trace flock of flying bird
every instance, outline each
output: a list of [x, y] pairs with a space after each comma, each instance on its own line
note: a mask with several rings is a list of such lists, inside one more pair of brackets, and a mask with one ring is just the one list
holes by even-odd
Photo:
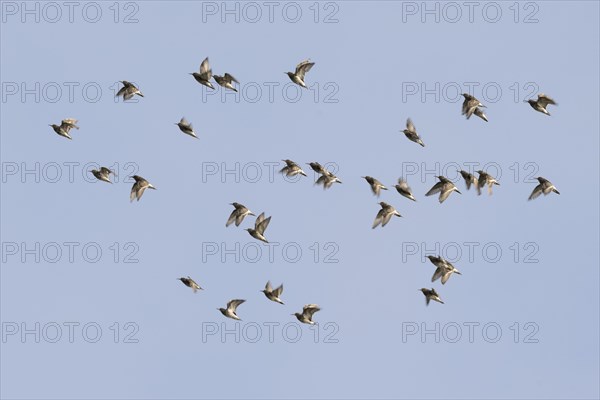
[[[214, 89], [211, 79], [224, 88], [238, 92], [233, 83], [240, 83], [231, 74], [213, 75], [208, 57], [202, 61], [198, 72], [190, 73], [197, 82], [209, 88]], [[494, 177], [481, 170], [477, 171], [478, 177], [462, 169], [460, 173], [468, 191], [473, 185], [479, 196], [486, 185], [491, 196], [493, 185], [500, 185]], [[431, 279], [432, 283], [441, 278], [441, 283], [445, 284], [453, 273], [461, 274], [450, 262], [441, 257], [427, 256], [436, 269]], [[462, 114], [468, 119], [474, 114], [488, 123], [488, 118], [481, 109], [487, 107], [470, 94], [463, 93]], [[443, 203], [453, 192], [461, 193], [450, 179], [440, 175], [437, 182], [424, 196], [439, 194], [439, 203]], [[315, 184], [328, 189], [335, 183], [342, 183], [338, 177], [317, 162], [307, 163], [319, 176]], [[372, 226], [373, 229], [379, 226], [385, 227], [393, 216], [401, 217], [400, 213], [391, 205], [382, 201]], [[297, 64], [295, 72], [285, 72], [292, 82], [306, 89], [305, 75], [316, 64], [308, 59]], [[264, 212], [255, 219], [254, 228], [245, 229], [253, 238], [268, 243], [264, 235], [272, 216], [266, 218]], [[226, 228], [234, 223], [238, 227], [247, 215], [256, 215], [242, 204], [235, 202], [230, 204], [234, 207], [226, 223]], [[139, 201], [146, 189], [157, 189], [142, 176], [133, 175], [135, 181], [130, 193], [130, 201]], [[537, 177], [539, 183], [533, 190], [528, 200], [552, 193], [560, 194], [550, 181], [542, 177]], [[535, 110], [549, 116], [547, 105], [558, 105], [555, 101], [544, 94], [539, 94], [536, 100], [530, 99], [526, 101]], [[70, 132], [73, 128], [79, 129], [76, 119], [68, 118], [61, 121], [61, 125], [51, 124], [52, 128], [58, 135], [71, 139]], [[292, 314], [302, 323], [314, 324], [313, 314], [321, 310], [317, 304], [306, 304], [301, 312]], [[127, 81], [120, 81], [124, 86], [115, 94], [127, 101], [136, 95], [144, 97], [140, 90], [132, 83]], [[285, 166], [279, 172], [290, 178], [298, 175], [307, 176], [300, 166], [292, 160], [284, 159]], [[226, 308], [217, 308], [225, 317], [240, 320], [236, 313], [238, 307], [247, 300], [233, 299], [227, 303]], [[269, 300], [280, 304], [284, 304], [280, 297], [283, 292], [283, 283], [273, 290], [270, 280], [262, 291]], [[411, 119], [408, 118], [403, 132], [409, 140], [425, 147]], [[402, 176], [394, 186], [400, 195], [411, 200], [416, 201], [411, 189]], [[373, 194], [379, 197], [381, 190], [389, 190], [381, 182], [370, 176], [363, 176], [369, 185]], [[111, 183], [110, 175], [115, 173], [108, 168], [103, 167], [89, 171], [99, 180]], [[183, 133], [198, 138], [191, 124], [184, 117], [176, 124]], [[427, 304], [432, 300], [444, 304], [435, 289], [421, 288]], [[190, 276], [177, 279], [195, 292], [202, 289]]]

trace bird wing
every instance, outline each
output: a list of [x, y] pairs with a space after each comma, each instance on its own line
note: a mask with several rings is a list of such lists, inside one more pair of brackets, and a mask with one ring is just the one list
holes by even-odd
[[473, 183], [476, 185], [477, 185], [477, 179], [471, 174], [465, 171], [460, 171], [460, 172], [462, 176], [465, 181], [466, 187], [468, 191]]
[[138, 186], [138, 182], [136, 182], [132, 187], [130, 195], [130, 201], [133, 201], [137, 196]]
[[487, 182], [488, 180], [488, 176], [486, 173], [480, 172], [482, 173], [479, 173], [478, 183], [478, 187], [481, 188], [483, 188]]
[[272, 282], [268, 281], [265, 286], [265, 290], [268, 292], [272, 292], [273, 291], [272, 288], [271, 283]]
[[390, 210], [386, 210], [388, 211], [384, 211], [384, 214], [382, 223], [382, 227], [385, 227], [389, 222], [394, 214], [394, 212]]
[[384, 217], [384, 209], [380, 209], [377, 214], [373, 224], [372, 227], [372, 228], [376, 228], [382, 221]]
[[381, 189], [377, 181], [375, 179], [372, 184], [370, 186], [373, 193], [374, 194], [378, 196], [380, 195], [380, 189]]
[[265, 215], [263, 211], [256, 219], [255, 222], [255, 229], [258, 229], [258, 225], [265, 219]]
[[263, 220], [256, 226], [256, 232], [262, 235], [268, 226], [270, 222], [271, 218], [271, 216]]
[[277, 297], [281, 297], [280, 296], [283, 292], [283, 284], [280, 285], [280, 286], [273, 290], [273, 294]]
[[235, 299], [230, 301], [227, 303], [227, 309], [232, 310], [230, 311], [235, 312], [238, 306], [244, 303], [247, 300], [239, 299]]
[[452, 186], [446, 184], [444, 188], [441, 192], [439, 198], [439, 202], [442, 203], [447, 199], [452, 192], [453, 191]]
[[407, 130], [416, 134], [416, 129], [411, 119], [409, 118], [408, 117], [406, 124]]
[[465, 100], [463, 101], [462, 108], [462, 115], [465, 115], [467, 113], [469, 106], [468, 106], [470, 101], [470, 97], [465, 97]]
[[543, 191], [542, 186], [544, 185], [542, 184], [538, 184], [534, 189], [530, 195], [528, 199], [528, 200], [532, 200], [535, 199], [540, 196]]
[[142, 198], [143, 194], [148, 186], [147, 182], [143, 183], [145, 184], [141, 184], [137, 185], [139, 186], [136, 193], [137, 198], [137, 202], [138, 201]]
[[433, 282], [440, 278], [444, 273], [444, 268], [440, 267], [437, 267], [431, 279], [431, 282]]
[[201, 75], [206, 73], [211, 70], [210, 69], [209, 63], [209, 59], [207, 56], [202, 62], [202, 63], [200, 64], [199, 71]]
[[73, 125], [75, 128], [75, 124], [79, 121], [73, 118], [66, 118], [68, 119], [63, 119], [61, 123], [64, 124]]
[[443, 274], [441, 279], [441, 283], [444, 284], [447, 282], [451, 275], [453, 271], [454, 270], [446, 270]]
[[411, 191], [411, 189], [408, 184], [406, 180], [405, 181], [402, 177], [398, 179], [398, 184], [402, 190], [403, 189], [405, 191], [410, 193]]
[[310, 71], [310, 69], [314, 66], [314, 62], [309, 62], [309, 60], [305, 60], [298, 64], [296, 68], [295, 74], [300, 80], [304, 80], [304, 77], [306, 73]]
[[127, 89], [127, 86], [126, 85], [119, 89], [120, 90], [116, 93], [115, 97], [119, 97], [123, 95], [124, 94], [126, 89]]
[[246, 215], [244, 210], [244, 212], [240, 212], [239, 210], [235, 210], [237, 211], [237, 214], [235, 218], [235, 222], [236, 226], [239, 226], [243, 221]]
[[469, 100], [467, 105], [465, 115], [466, 113], [466, 118], [469, 119], [476, 110], [477, 108], [477, 104], [480, 103], [476, 100]]
[[236, 222], [236, 226], [240, 226], [239, 225], [237, 222], [237, 220], [240, 216], [237, 211], [239, 210], [235, 209], [234, 209], [230, 215], [226, 223], [226, 227], [227, 227], [233, 223], [235, 220]]
[[538, 94], [538, 96], [537, 103], [545, 109], [548, 104], [557, 105], [557, 103], [551, 98], [542, 93], [540, 94]]
[[444, 184], [443, 182], [438, 182], [424, 195], [426, 196], [430, 196], [437, 193], [441, 191]]
[[310, 320], [312, 320], [312, 316], [317, 312], [321, 310], [320, 309], [317, 304], [308, 304], [310, 305], [305, 305], [303, 309], [303, 315], [309, 319]]
[[230, 84], [232, 81], [239, 84], [239, 81], [234, 77], [230, 74], [229, 73], [225, 73], [224, 77]]

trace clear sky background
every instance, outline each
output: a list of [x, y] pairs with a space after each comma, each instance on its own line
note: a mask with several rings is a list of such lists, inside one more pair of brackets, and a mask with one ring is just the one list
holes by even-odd
[[[98, 2], [103, 14], [96, 24], [83, 19], [81, 2], [70, 24], [66, 6], [56, 24], [30, 15], [22, 22], [21, 3], [2, 2], [1, 51], [2, 266], [1, 271], [1, 394], [3, 398], [152, 398], [599, 398], [599, 6], [597, 1], [540, 1], [520, 4], [517, 24], [514, 2], [497, 2], [502, 14], [497, 23], [486, 22], [479, 2], [470, 23], [467, 6], [454, 24], [455, 11], [437, 4], [441, 19], [423, 13], [423, 3], [347, 1], [320, 4], [319, 23], [314, 23], [314, 2], [298, 2], [303, 17], [295, 24], [284, 20], [280, 2], [270, 23], [267, 6], [261, 6], [262, 19], [252, 24], [253, 10], [240, 8], [240, 23], [231, 15], [221, 22], [222, 3], [139, 1], [121, 9], [116, 24], [113, 2]], [[269, 180], [267, 166], [253, 183], [253, 165], [286, 159], [336, 164], [342, 184], [325, 191], [313, 185], [314, 174], [291, 184], [278, 175]], [[240, 227], [224, 228], [234, 200], [273, 217], [265, 237], [280, 244], [269, 261], [266, 248], [243, 231], [255, 221], [248, 217]], [[190, 75], [208, 55], [215, 73], [231, 72], [241, 83], [244, 95], [210, 96]], [[468, 162], [495, 165], [499, 182], [492, 196], [467, 191], [454, 170]], [[233, 329], [237, 324], [216, 311], [232, 298], [243, 298], [240, 328], [253, 338], [255, 323], [264, 329], [257, 343], [230, 335], [204, 337], [209, 327]], [[291, 103], [282, 90], [296, 93], [284, 73], [309, 56], [316, 64], [305, 79], [321, 91], [303, 90], [301, 100]], [[488, 122], [462, 117], [454, 86], [468, 92], [467, 82], [479, 83], [472, 93], [487, 105]], [[423, 256], [436, 253], [437, 243], [463, 274], [444, 284], [429, 282], [435, 269]], [[436, 198], [423, 196], [441, 172], [456, 180], [459, 190], [440, 206]], [[111, 185], [82, 178], [82, 167], [91, 162], [117, 168], [118, 181]], [[319, 303], [320, 338], [290, 315], [308, 303]], [[136, 81], [145, 97], [129, 104], [114, 101], [114, 85], [117, 80]], [[131, 182], [124, 180], [135, 171], [158, 187], [133, 204], [128, 201]], [[381, 200], [391, 203], [403, 215], [382, 229], [370, 229]], [[522, 101], [540, 91], [555, 98], [559, 106], [549, 106], [551, 118], [535, 111]], [[78, 118], [81, 129], [72, 133], [73, 141], [58, 136], [47, 125], [68, 117]], [[537, 175], [551, 180], [561, 192], [527, 202]], [[418, 172], [407, 176], [418, 202], [401, 198], [391, 186], [414, 165]], [[283, 306], [270, 302], [259, 292], [269, 278], [275, 284], [284, 283]], [[427, 147], [421, 148], [399, 132], [411, 116]], [[437, 343], [433, 334], [402, 336], [407, 327], [436, 327], [448, 327]], [[248, 259], [255, 253], [221, 259], [222, 247], [236, 248], [264, 251], [256, 263]], [[362, 176], [371, 174], [392, 189], [375, 198]], [[446, 304], [426, 305], [418, 288], [434, 286]], [[183, 135], [174, 124], [184, 115], [193, 123], [200, 140]], [[80, 331], [86, 323], [99, 324], [103, 337], [89, 344]], [[6, 334], [13, 327], [34, 329], [36, 321], [46, 329], [37, 344], [34, 335]], [[95, 264], [83, 258], [81, 248], [95, 242], [103, 254]], [[37, 264], [31, 254], [22, 262], [23, 244], [48, 249]], [[175, 279], [190, 274], [205, 290], [195, 294]], [[86, 84], [102, 88], [97, 102], [85, 101], [81, 88]], [[303, 251], [295, 264], [281, 254], [285, 244]], [[21, 83], [32, 89], [38, 81], [48, 92], [21, 97]], [[125, 323], [132, 321], [138, 343], [124, 343]], [[439, 95], [408, 95], [406, 90], [422, 84]], [[222, 167], [233, 169], [237, 162], [246, 174], [221, 176]], [[48, 262], [54, 241], [64, 252], [55, 263]], [[20, 172], [40, 162], [40, 179]], [[482, 334], [484, 324], [501, 327], [502, 335], [494, 344], [495, 329]], [[71, 263], [64, 242], [79, 242]], [[79, 323], [72, 344], [68, 339], [68, 322]], [[71, 103], [64, 82], [78, 82]], [[483, 85], [501, 88], [501, 95], [481, 93]], [[54, 331], [52, 321], [63, 327], [61, 338], [53, 344]], [[206, 254], [207, 242], [220, 246], [216, 256]], [[481, 250], [491, 246], [502, 250], [495, 263], [493, 248], [485, 257]], [[291, 344], [295, 326], [303, 329], [300, 341]], [[271, 344], [265, 323], [277, 323]], [[52, 81], [64, 88], [54, 103]], [[471, 343], [466, 323], [478, 323]], [[63, 163], [75, 163], [72, 182]], [[325, 262], [325, 255], [335, 250], [337, 263]], [[123, 262], [133, 248], [138, 263]], [[53, 182], [54, 163], [60, 165], [61, 177]], [[452, 344], [456, 325], [462, 327], [462, 336]], [[211, 5], [218, 7], [216, 16], [202, 13]], [[120, 323], [117, 344], [110, 327]], [[138, 23], [122, 23], [134, 11]], [[471, 259], [465, 243], [477, 243]], [[262, 88], [262, 97], [253, 103], [256, 87]], [[456, 257], [451, 243], [457, 243], [463, 254]], [[322, 23], [332, 11], [337, 22]], [[276, 85], [271, 103], [267, 85]], [[313, 243], [321, 248], [315, 263]], [[486, 19], [496, 17], [488, 5]], [[291, 322], [287, 337], [281, 329]], [[217, 164], [218, 174], [206, 175]], [[113, 244], [120, 248], [116, 263]]]

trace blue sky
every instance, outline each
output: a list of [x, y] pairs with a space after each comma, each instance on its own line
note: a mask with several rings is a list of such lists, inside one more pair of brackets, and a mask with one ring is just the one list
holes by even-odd
[[[317, 4], [312, 2], [275, 3], [271, 21], [268, 6], [257, 2], [262, 18], [241, 3], [228, 15], [222, 2], [154, 1], [119, 3], [118, 16], [113, 2], [78, 3], [70, 23], [68, 8], [60, 3], [60, 16], [42, 3], [27, 3], [34, 14], [24, 14], [22, 2], [2, 2], [1, 37], [2, 267], [0, 289], [2, 330], [1, 393], [2, 398], [566, 398], [599, 398], [598, 148], [599, 70], [598, 1], [478, 2], [472, 13], [460, 2], [456, 10], [441, 3], [344, 1]], [[296, 161], [329, 163], [343, 182], [326, 191], [314, 186], [314, 174], [292, 183], [268, 172], [285, 157]], [[224, 227], [234, 200], [273, 217], [265, 236], [274, 244], [262, 245], [242, 230], [254, 224], [250, 217], [239, 227]], [[240, 94], [212, 95], [189, 76], [208, 55], [214, 74], [232, 73], [241, 83]], [[488, 167], [500, 182], [492, 196], [467, 191], [455, 168]], [[434, 268], [424, 256], [441, 252], [463, 273], [444, 284], [430, 282]], [[486, 105], [489, 122], [461, 117], [458, 93], [469, 90]], [[462, 195], [454, 193], [444, 204], [424, 195], [441, 173], [456, 181]], [[306, 57], [317, 63], [305, 78], [310, 89], [299, 91], [284, 74]], [[146, 97], [127, 104], [113, 99], [119, 80], [135, 81]], [[370, 229], [380, 201], [389, 202], [403, 215], [382, 228]], [[558, 101], [548, 118], [522, 102], [542, 91]], [[309, 303], [319, 303], [318, 328], [301, 325], [290, 315]], [[128, 199], [134, 172], [158, 187], [133, 204]], [[89, 178], [90, 162], [115, 168], [118, 176], [113, 186]], [[527, 202], [538, 175], [551, 180], [561, 192]], [[80, 120], [72, 142], [55, 134], [48, 125], [69, 117]], [[226, 320], [216, 309], [235, 297], [248, 300], [238, 310], [242, 323]], [[268, 301], [260, 292], [267, 280], [284, 284], [283, 306]], [[399, 176], [405, 174], [418, 202], [400, 197], [392, 187]], [[410, 116], [427, 147], [409, 142], [400, 131]], [[362, 176], [372, 175], [391, 188], [378, 199], [372, 195]], [[420, 287], [434, 287], [446, 303], [426, 305]], [[174, 125], [183, 116], [193, 123], [200, 140], [185, 135]], [[195, 294], [175, 279], [190, 274], [205, 290]], [[219, 334], [223, 328], [240, 331], [239, 337]], [[422, 327], [433, 331], [438, 323], [440, 333], [421, 336]], [[262, 335], [252, 344], [256, 326]], [[103, 334], [93, 343], [98, 326]], [[63, 335], [54, 340], [57, 325]], [[454, 341], [456, 325], [462, 334]]]

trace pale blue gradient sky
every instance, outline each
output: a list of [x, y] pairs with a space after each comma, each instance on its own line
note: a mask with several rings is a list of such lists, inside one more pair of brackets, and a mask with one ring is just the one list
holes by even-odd
[[[14, 95], [1, 103], [1, 159], [5, 163], [97, 162], [103, 165], [132, 162], [159, 190], [146, 193], [140, 202], [131, 205], [123, 167], [115, 185], [87, 183], [79, 173], [72, 184], [65, 177], [55, 184], [10, 176], [2, 183], [2, 242], [98, 242], [105, 252], [101, 262], [21, 263], [17, 255], [8, 257], [1, 270], [1, 322], [98, 322], [105, 332], [101, 342], [36, 343], [13, 336], [2, 344], [1, 396], [9, 398], [599, 398], [599, 196], [599, 53], [598, 2], [538, 1], [537, 24], [513, 23], [512, 2], [501, 2], [502, 20], [492, 25], [476, 13], [474, 22], [438, 23], [413, 16], [402, 22], [402, 2], [339, 2], [338, 24], [313, 23], [309, 2], [300, 2], [305, 18], [292, 25], [276, 14], [274, 23], [223, 23], [215, 16], [202, 23], [202, 2], [139, 1], [138, 24], [113, 23], [110, 2], [102, 2], [103, 18], [93, 25], [76, 16], [75, 23], [21, 23], [18, 16], [8, 16], [1, 28], [1, 82], [98, 82], [104, 93], [97, 103], [87, 103], [78, 91], [74, 102], [21, 101]], [[406, 164], [467, 162], [496, 163], [503, 169], [493, 196], [479, 196], [457, 184], [463, 195], [454, 194], [443, 204], [422, 195], [435, 183], [434, 175], [408, 177], [418, 202], [412, 203], [391, 190], [381, 195], [404, 215], [382, 229], [369, 229], [379, 206], [360, 176], [372, 175], [391, 187]], [[313, 343], [307, 326], [299, 343], [262, 340], [255, 344], [202, 338], [202, 323], [227, 322], [217, 310], [233, 297], [249, 300], [238, 309], [245, 323], [286, 322], [307, 302], [322, 305], [314, 320], [338, 324], [337, 343]], [[213, 257], [202, 263], [202, 243], [249, 244], [252, 240], [243, 229], [224, 225], [234, 200], [273, 217], [266, 237], [277, 243], [297, 242], [304, 252], [300, 262], [225, 262]], [[342, 183], [325, 192], [305, 178], [294, 185], [279, 178], [251, 183], [202, 176], [204, 163], [269, 162], [281, 160], [336, 162]], [[426, 306], [418, 288], [429, 287], [433, 266], [413, 255], [403, 262], [403, 243], [496, 242], [504, 251], [499, 263], [487, 263], [479, 254], [472, 263], [464, 257], [455, 263], [464, 274], [435, 287], [447, 304]], [[460, 104], [411, 96], [403, 103], [402, 83], [497, 82], [504, 92], [497, 103], [487, 102], [489, 123], [460, 116]], [[222, 101], [215, 95], [202, 102], [202, 88], [189, 76], [208, 55], [215, 73], [229, 72], [242, 82], [280, 82], [274, 102]], [[455, 344], [412, 337], [402, 343], [402, 323], [498, 322], [504, 337], [493, 345], [476, 336], [473, 344], [464, 338]], [[338, 84], [337, 104], [313, 101], [307, 94], [297, 103], [284, 102], [280, 88], [290, 80], [283, 74], [307, 56], [316, 62], [306, 81]], [[562, 193], [526, 202], [535, 183], [524, 183], [524, 169], [515, 183], [510, 165], [534, 162]], [[559, 102], [548, 118], [513, 98], [512, 84], [533, 82]], [[123, 79], [137, 82], [146, 97], [133, 104], [114, 103], [109, 86]], [[108, 327], [115, 321], [138, 323], [137, 344], [114, 344]], [[114, 242], [139, 244], [138, 264], [113, 263], [108, 248]], [[339, 245], [338, 263], [314, 263], [308, 246], [334, 241]], [[514, 263], [509, 245], [537, 242], [539, 263]], [[539, 343], [513, 343], [511, 324], [537, 323]], [[48, 124], [75, 116], [81, 127], [71, 142], [54, 134]], [[269, 303], [259, 291], [267, 280], [285, 285], [284, 306]], [[421, 148], [399, 133], [410, 115], [428, 147]], [[194, 125], [201, 140], [186, 137], [173, 125], [184, 114]], [[194, 295], [175, 278], [192, 275], [207, 290]]]

